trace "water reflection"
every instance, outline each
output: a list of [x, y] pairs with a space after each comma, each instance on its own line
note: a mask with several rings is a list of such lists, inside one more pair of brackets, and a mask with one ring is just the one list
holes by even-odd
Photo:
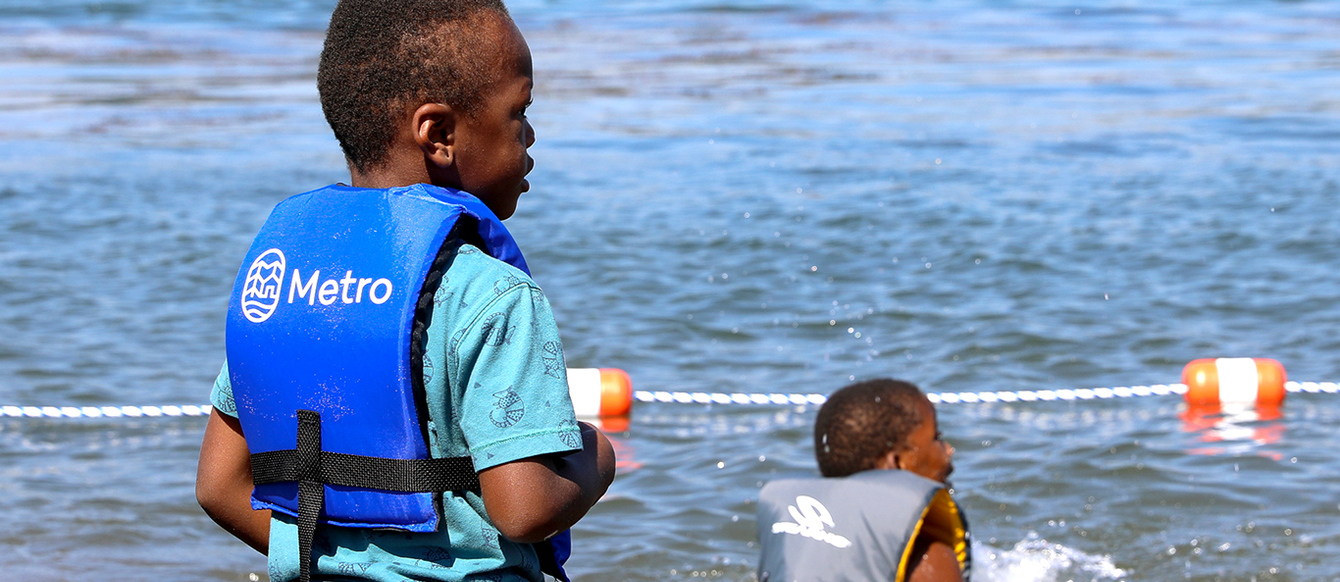
[[1277, 444], [1282, 438], [1285, 431], [1282, 408], [1278, 406], [1255, 406], [1248, 404], [1224, 404], [1220, 405], [1191, 405], [1179, 415], [1185, 432], [1196, 434], [1198, 441], [1207, 445], [1189, 449], [1187, 453], [1199, 455], [1255, 454], [1276, 460], [1283, 458], [1280, 452], [1258, 450], [1259, 446]]

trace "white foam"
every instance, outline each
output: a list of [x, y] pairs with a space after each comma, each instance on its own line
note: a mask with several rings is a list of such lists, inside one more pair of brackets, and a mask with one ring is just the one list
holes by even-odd
[[1079, 550], [1043, 540], [1036, 532], [1030, 532], [1026, 538], [1007, 550], [1002, 550], [976, 540], [973, 545], [973, 580], [977, 582], [1095, 582], [1109, 580], [1125, 581], [1129, 572], [1116, 567], [1107, 555], [1089, 555]]

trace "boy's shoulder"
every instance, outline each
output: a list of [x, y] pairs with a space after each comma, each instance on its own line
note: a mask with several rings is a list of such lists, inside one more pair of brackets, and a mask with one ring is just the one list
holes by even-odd
[[442, 281], [434, 297], [434, 309], [445, 314], [455, 327], [481, 316], [485, 311], [492, 313], [500, 305], [547, 303], [542, 290], [527, 273], [497, 258], [470, 244], [466, 243], [458, 246], [451, 264], [443, 274]]
[[465, 243], [458, 246], [451, 264], [444, 275], [442, 286], [492, 291], [497, 296], [517, 287], [526, 287], [539, 290], [539, 287], [527, 273], [503, 261], [491, 256], [486, 252], [471, 244]]

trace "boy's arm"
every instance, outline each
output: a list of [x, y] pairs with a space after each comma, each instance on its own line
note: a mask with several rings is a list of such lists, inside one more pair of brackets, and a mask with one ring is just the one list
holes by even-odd
[[572, 526], [581, 519], [606, 491], [614, 479], [615, 461], [612, 446], [606, 437], [591, 425], [580, 422], [583, 450], [562, 456], [553, 455], [527, 458], [489, 468], [479, 473], [482, 495], [486, 510], [499, 531], [510, 540], [521, 543], [540, 542]]
[[962, 572], [955, 551], [946, 543], [939, 541], [926, 541], [924, 536], [918, 536], [918, 540], [914, 544], [912, 561], [909, 565], [911, 570], [908, 576], [908, 582], [962, 582]]
[[469, 245], [462, 245], [435, 296], [441, 319], [429, 329], [429, 349], [442, 352], [446, 374], [435, 374], [433, 382], [444, 382], [440, 390], [458, 401], [437, 400], [436, 388], [427, 390], [429, 403], [458, 425], [463, 442], [479, 473], [481, 496], [489, 520], [502, 536], [519, 543], [537, 543], [569, 528], [583, 517], [608, 488], [614, 476], [614, 453], [609, 441], [593, 427], [577, 422], [571, 405], [560, 336], [554, 316], [542, 290], [523, 274]]
[[253, 487], [249, 451], [238, 419], [213, 410], [209, 419], [202, 445], [197, 474], [196, 495], [199, 504], [215, 522], [237, 538], [263, 554], [268, 551], [270, 510], [252, 510], [250, 500]]

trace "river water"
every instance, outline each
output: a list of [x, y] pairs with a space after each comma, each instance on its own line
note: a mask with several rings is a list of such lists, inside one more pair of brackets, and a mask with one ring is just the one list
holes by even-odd
[[[936, 392], [1110, 387], [1178, 382], [1182, 364], [1199, 357], [1250, 356], [1278, 358], [1294, 380], [1340, 380], [1340, 294], [1333, 255], [1340, 241], [1340, 2], [969, 1], [891, 3], [776, 0], [558, 1], [510, 4], [536, 58], [534, 185], [509, 223], [555, 307], [571, 367], [623, 367], [641, 390], [828, 393], [853, 380], [894, 375]], [[283, 197], [345, 178], [342, 159], [319, 110], [313, 75], [331, 0], [157, 1], [5, 0], [0, 18], [0, 404], [69, 406], [203, 404], [223, 354], [223, 313], [239, 261], [268, 210]], [[1340, 578], [1340, 476], [1337, 395], [1293, 394], [1278, 417], [1245, 414], [1192, 419], [1175, 396], [1072, 402], [941, 404], [941, 428], [958, 450], [953, 486], [975, 529], [978, 580], [1311, 580]], [[202, 418], [76, 419], [0, 418], [0, 570], [6, 580], [264, 580], [264, 559], [216, 528], [194, 504], [193, 482]], [[572, 570], [582, 581], [751, 580], [757, 553], [753, 504], [762, 481], [815, 470], [809, 444], [814, 407], [638, 403], [627, 431], [616, 433], [622, 472], [607, 496], [577, 528]]]

